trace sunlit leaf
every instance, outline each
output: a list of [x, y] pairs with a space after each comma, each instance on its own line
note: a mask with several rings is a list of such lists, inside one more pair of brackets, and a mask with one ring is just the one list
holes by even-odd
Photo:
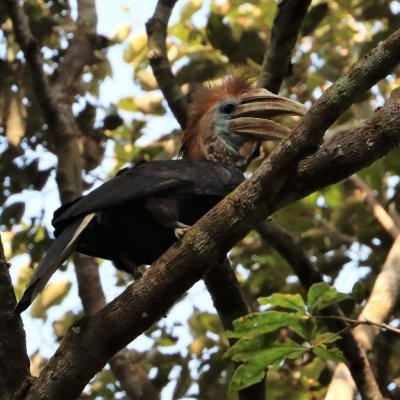
[[261, 305], [266, 305], [268, 304], [272, 306], [277, 306], [298, 311], [305, 311], [305, 305], [303, 300], [300, 294], [294, 294], [296, 295], [287, 294], [275, 293], [268, 297], [263, 297], [258, 299], [258, 303]]
[[313, 311], [317, 311], [325, 308], [329, 306], [351, 298], [349, 295], [338, 292], [336, 289], [325, 283], [319, 283], [312, 285], [308, 292], [308, 304], [312, 312]]

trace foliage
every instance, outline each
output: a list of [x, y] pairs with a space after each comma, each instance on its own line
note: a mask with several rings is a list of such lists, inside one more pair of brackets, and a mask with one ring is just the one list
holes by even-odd
[[[232, 365], [228, 356], [245, 363], [236, 370], [231, 386], [231, 392], [260, 379], [266, 367], [274, 366], [268, 376], [270, 399], [290, 398], [295, 399], [321, 398], [330, 380], [330, 373], [325, 361], [341, 359], [333, 344], [339, 337], [323, 330], [313, 317], [317, 311], [346, 297], [327, 285], [318, 285], [309, 290], [307, 304], [302, 299], [303, 289], [284, 259], [253, 231], [231, 251], [230, 256], [249, 302], [259, 298], [262, 305], [269, 304], [273, 309], [245, 317], [235, 323], [236, 344], [226, 353], [227, 343], [217, 316], [202, 304], [208, 300], [188, 304], [192, 314], [187, 320], [161, 321], [144, 335], [146, 344], [139, 351], [138, 361], [145, 367], [157, 389], [171, 392], [170, 382], [174, 381], [172, 398], [191, 396], [203, 399], [223, 398], [232, 373]], [[144, 159], [168, 159], [178, 154], [180, 133], [159, 91], [147, 58], [147, 39], [144, 32], [134, 32], [125, 25], [115, 27], [115, 35], [96, 51], [82, 78], [77, 81], [78, 93], [74, 100], [74, 112], [82, 132], [83, 177], [86, 190], [105, 180], [126, 164]], [[29, 279], [29, 272], [43, 256], [50, 243], [52, 232], [49, 223], [52, 212], [59, 204], [55, 179], [56, 160], [52, 141], [42, 115], [27, 68], [17, 43], [4, 5], [0, 3], [0, 111], [0, 223], [18, 296]], [[349, 292], [356, 281], [363, 282], [352, 290], [357, 305], [367, 298], [393, 241], [364, 203], [364, 194], [347, 181], [326, 188], [276, 213], [272, 218], [282, 226], [299, 237], [305, 251], [329, 284], [333, 284], [342, 292]], [[250, 65], [256, 75], [260, 70], [265, 48], [270, 36], [276, 2], [272, 0], [242, 2], [187, 0], [175, 16], [168, 30], [168, 55], [182, 89], [187, 96], [200, 82], [217, 78], [227, 72], [232, 64], [243, 63]], [[346, 73], [354, 62], [400, 25], [400, 13], [392, 1], [314, 1], [302, 30], [289, 73], [280, 92], [309, 105], [333, 82]], [[76, 25], [70, 3], [64, 0], [26, 0], [24, 7], [45, 59], [45, 70], [50, 76], [57, 67], [74, 35]], [[70, 282], [71, 273], [61, 272], [62, 280], [49, 288], [32, 308], [31, 317], [40, 319], [33, 322], [27, 316], [28, 335], [35, 335], [42, 330], [47, 333], [46, 342], [57, 341], [75, 318], [76, 309]], [[387, 210], [400, 211], [400, 149], [395, 151], [359, 173], [376, 194]], [[400, 82], [397, 70], [362, 96], [326, 134], [327, 142], [357, 125], [374, 111]], [[135, 92], [130, 97], [122, 96], [112, 105], [106, 93], [99, 97], [101, 85], [119, 71], [116, 62], [132, 69]], [[113, 398], [121, 389], [109, 370], [104, 370], [93, 379], [86, 389], [87, 398]], [[393, 397], [400, 391], [395, 373], [400, 364], [396, 351], [400, 341], [393, 339], [393, 350], [384, 358], [392, 365], [383, 383]], [[109, 289], [114, 294], [131, 280], [120, 272], [113, 272], [117, 288]], [[359, 309], [353, 302], [343, 301], [348, 316], [357, 317]], [[108, 51], [114, 48], [124, 48], [123, 59], [110, 61]], [[46, 346], [35, 344], [36, 357], [46, 358]], [[380, 352], [372, 351], [371, 362], [379, 362]], [[265, 155], [271, 151], [271, 143], [264, 146]], [[394, 320], [399, 317], [397, 309], [389, 319]], [[142, 7], [143, 2], [136, 1], [135, 6]]]
[[226, 333], [230, 337], [238, 340], [225, 354], [226, 357], [231, 357], [233, 361], [242, 363], [236, 370], [230, 383], [230, 392], [232, 393], [248, 386], [263, 379], [267, 368], [274, 366], [280, 366], [288, 360], [303, 359], [306, 355], [311, 359], [316, 356], [325, 361], [345, 362], [343, 356], [339, 350], [329, 346], [341, 338], [338, 334], [327, 332], [314, 316], [319, 311], [351, 297], [338, 291], [324, 282], [312, 285], [308, 292], [307, 305], [299, 294], [285, 294], [275, 293], [271, 296], [258, 299], [259, 304], [269, 307], [263, 312], [253, 313], [234, 321], [234, 332]]

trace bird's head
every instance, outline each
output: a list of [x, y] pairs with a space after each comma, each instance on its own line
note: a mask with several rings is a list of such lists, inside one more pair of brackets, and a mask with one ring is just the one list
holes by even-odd
[[253, 158], [259, 142], [269, 140], [279, 140], [287, 135], [288, 129], [271, 120], [271, 117], [285, 114], [298, 115], [303, 115], [306, 111], [305, 107], [297, 102], [274, 94], [264, 89], [254, 87], [247, 75], [225, 77], [220, 85], [202, 87], [195, 92], [189, 110], [188, 126], [183, 137], [181, 153], [184, 158], [197, 159], [207, 159], [238, 167], [244, 170]]

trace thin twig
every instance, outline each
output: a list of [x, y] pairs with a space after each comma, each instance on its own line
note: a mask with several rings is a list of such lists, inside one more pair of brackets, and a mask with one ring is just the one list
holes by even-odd
[[372, 326], [377, 327], [382, 330], [384, 329], [393, 332], [397, 334], [400, 334], [400, 329], [391, 326], [385, 323], [378, 323], [365, 319], [354, 319], [343, 316], [329, 315], [316, 315], [318, 316], [313, 316], [314, 318], [319, 319], [334, 319], [346, 322], [350, 324], [353, 328], [357, 326], [364, 325]]

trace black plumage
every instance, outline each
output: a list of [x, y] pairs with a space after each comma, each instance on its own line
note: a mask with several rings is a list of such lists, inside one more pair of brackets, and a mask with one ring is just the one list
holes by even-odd
[[22, 312], [43, 288], [53, 273], [74, 250], [96, 257], [112, 260], [117, 267], [132, 273], [138, 265], [152, 263], [177, 240], [175, 230], [194, 223], [244, 180], [243, 174], [238, 168], [206, 160], [181, 160], [144, 162], [134, 167], [122, 170], [112, 179], [81, 198], [64, 205], [55, 211], [53, 222], [56, 239], [36, 271], [21, 300], [17, 306], [17, 312]]
[[123, 270], [127, 259], [139, 264], [150, 264], [162, 254], [176, 239], [174, 229], [179, 228], [180, 224], [191, 225], [244, 180], [243, 173], [236, 168], [209, 161], [175, 160], [171, 161], [156, 161], [143, 163], [133, 168], [124, 169], [115, 177], [90, 193], [71, 204], [65, 205], [55, 212], [53, 223], [56, 237], [68, 225], [76, 219], [96, 211], [96, 215], [81, 235], [76, 248], [80, 253], [112, 260]]

